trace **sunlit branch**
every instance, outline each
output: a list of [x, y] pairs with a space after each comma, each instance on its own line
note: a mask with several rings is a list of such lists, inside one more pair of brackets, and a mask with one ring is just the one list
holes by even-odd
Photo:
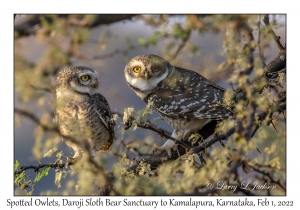
[[273, 30], [269, 22], [269, 15], [264, 15], [264, 16], [263, 20], [268, 30], [268, 33], [271, 34], [278, 47], [280, 51], [284, 51], [285, 50], [285, 46], [284, 48], [280, 41], [280, 36], [277, 36]]

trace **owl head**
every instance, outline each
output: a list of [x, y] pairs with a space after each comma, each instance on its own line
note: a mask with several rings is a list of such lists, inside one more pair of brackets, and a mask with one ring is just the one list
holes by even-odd
[[137, 89], [140, 91], [149, 91], [153, 89], [164, 79], [168, 76], [170, 72], [171, 66], [167, 61], [160, 57], [156, 55], [146, 54], [148, 55], [139, 55], [135, 57], [126, 65], [124, 70], [127, 83], [133, 88]]
[[98, 80], [98, 76], [97, 72], [92, 69], [88, 67], [82, 66], [75, 66], [73, 67], [68, 67], [59, 72], [56, 78], [56, 84], [57, 90], [61, 90], [78, 93], [87, 94], [92, 95], [97, 92], [98, 86], [99, 85]]

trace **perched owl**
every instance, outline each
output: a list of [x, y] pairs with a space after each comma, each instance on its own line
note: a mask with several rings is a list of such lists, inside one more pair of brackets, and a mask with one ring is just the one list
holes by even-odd
[[108, 103], [104, 96], [97, 92], [98, 84], [97, 72], [90, 68], [82, 66], [75, 66], [66, 68], [59, 72], [56, 78], [56, 114], [55, 119], [59, 126], [59, 128], [64, 140], [68, 146], [72, 147], [74, 151], [74, 159], [80, 155], [80, 148], [77, 144], [72, 142], [71, 139], [74, 139], [78, 141], [88, 140], [92, 154], [94, 156], [96, 151], [103, 150], [108, 150], [112, 144], [115, 135], [114, 130], [115, 123], [112, 119], [111, 111]]
[[[138, 55], [131, 60], [126, 66], [124, 70], [127, 83], [140, 98], [153, 109], [161, 115], [163, 119], [171, 125], [174, 130], [171, 137], [180, 140], [197, 131], [204, 125], [207, 120], [217, 120], [231, 117], [232, 113], [218, 102], [223, 102], [224, 89], [210, 82], [205, 78], [199, 74], [193, 71], [174, 66], [159, 56], [153, 55]], [[155, 149], [159, 151], [167, 150], [170, 155], [170, 148], [176, 148], [173, 140], [167, 140], [162, 147]]]

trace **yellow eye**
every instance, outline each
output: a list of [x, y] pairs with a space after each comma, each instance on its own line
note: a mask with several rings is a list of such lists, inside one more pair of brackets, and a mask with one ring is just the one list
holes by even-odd
[[141, 71], [141, 67], [137, 66], [133, 68], [133, 71], [137, 73], [139, 73]]
[[83, 75], [82, 77], [81, 75], [81, 80], [85, 82], [89, 80], [90, 78], [91, 77], [87, 75]]

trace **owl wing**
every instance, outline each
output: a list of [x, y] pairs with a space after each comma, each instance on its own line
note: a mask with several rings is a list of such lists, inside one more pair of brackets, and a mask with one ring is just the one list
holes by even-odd
[[158, 90], [148, 98], [148, 102], [150, 102], [152, 107], [160, 113], [172, 117], [177, 117], [191, 119], [197, 118], [198, 119], [221, 119], [230, 117], [233, 114], [229, 110], [216, 102], [223, 102], [223, 98], [225, 89], [210, 82], [199, 74], [195, 72], [178, 67], [175, 67], [172, 73], [161, 83], [161, 87], [156, 89]]
[[108, 131], [110, 136], [109, 140], [107, 141], [101, 149], [102, 150], [108, 150], [112, 144], [115, 136], [114, 132], [115, 122], [112, 118], [113, 118], [109, 105], [107, 101], [104, 96], [99, 93], [95, 93], [97, 94], [92, 95], [90, 99], [95, 101], [91, 103], [95, 105], [95, 111], [99, 117], [100, 121], [101, 121]]

